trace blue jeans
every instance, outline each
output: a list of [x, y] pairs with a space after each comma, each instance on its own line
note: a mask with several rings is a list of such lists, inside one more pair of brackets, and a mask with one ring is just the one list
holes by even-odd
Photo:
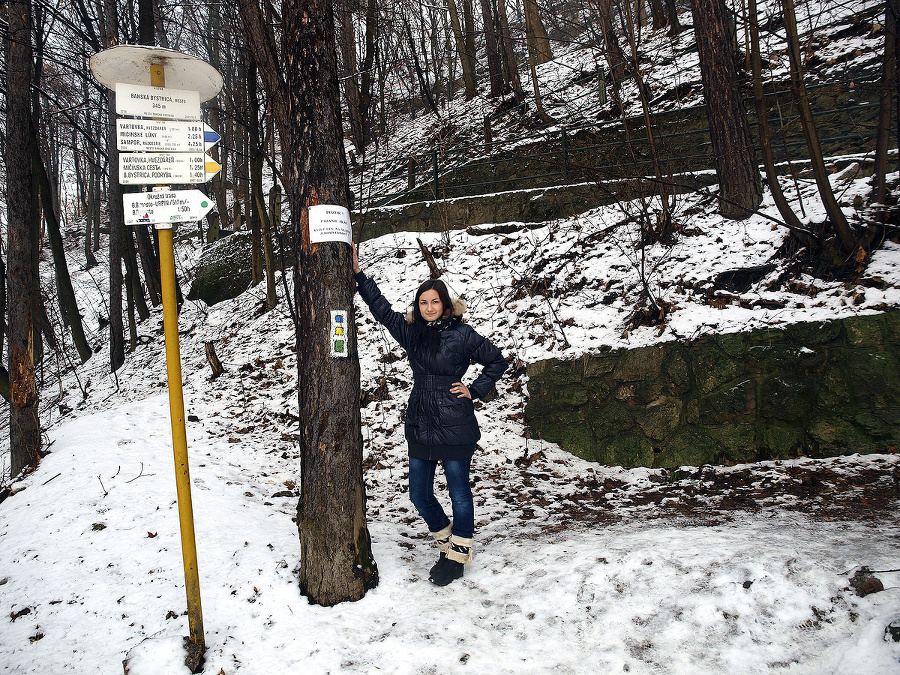
[[[438, 462], [409, 457], [409, 492], [411, 501], [426, 523], [431, 532], [436, 532], [446, 527], [450, 521], [433, 493], [434, 479]], [[472, 538], [474, 531], [474, 503], [469, 478], [471, 458], [461, 460], [446, 460], [442, 462], [452, 505], [453, 519], [452, 534], [464, 538]]]

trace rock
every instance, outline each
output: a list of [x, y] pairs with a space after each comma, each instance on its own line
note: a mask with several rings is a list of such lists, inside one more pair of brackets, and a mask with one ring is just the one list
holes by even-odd
[[882, 582], [878, 578], [874, 576], [869, 568], [864, 566], [859, 569], [850, 579], [850, 584], [861, 598], [870, 594], [883, 591], [884, 587]]
[[[251, 234], [247, 231], [240, 231], [206, 246], [200, 258], [188, 296], [190, 300], [203, 300], [208, 306], [236, 297], [248, 289], [252, 283], [251, 256]], [[281, 258], [276, 248], [274, 259], [276, 270], [280, 268]]]
[[900, 642], [900, 620], [893, 620], [885, 629], [884, 640], [889, 641]]
[[894, 311], [825, 322], [810, 322], [733, 334], [705, 336], [691, 342], [673, 341], [636, 349], [587, 354], [570, 361], [550, 359], [527, 365], [529, 396], [525, 411], [530, 435], [554, 442], [585, 459], [613, 465], [670, 468], [687, 465], [757, 462], [766, 459], [837, 456], [842, 454], [884, 452], [900, 440], [900, 421], [896, 403], [900, 398], [900, 311]]

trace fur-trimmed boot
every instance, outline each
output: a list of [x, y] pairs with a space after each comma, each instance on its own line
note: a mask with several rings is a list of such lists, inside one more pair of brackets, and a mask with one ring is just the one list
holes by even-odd
[[452, 522], [439, 531], [431, 533], [439, 550], [442, 558], [447, 554], [450, 549], [450, 543], [452, 528]]
[[441, 530], [436, 532], [431, 532], [440, 553], [439, 558], [436, 564], [432, 566], [429, 574], [432, 575], [445, 559], [447, 554], [450, 549], [450, 543], [452, 523]]
[[430, 581], [439, 586], [445, 586], [453, 581], [462, 577], [465, 565], [471, 563], [473, 556], [473, 547], [474, 542], [472, 538], [463, 538], [452, 534], [449, 541], [449, 549], [445, 556], [441, 557], [436, 565], [430, 571]]

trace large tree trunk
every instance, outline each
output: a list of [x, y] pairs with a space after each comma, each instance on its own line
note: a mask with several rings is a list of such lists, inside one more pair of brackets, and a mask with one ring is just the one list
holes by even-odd
[[344, 89], [344, 94], [347, 105], [351, 139], [358, 152], [364, 153], [364, 137], [360, 106], [360, 79], [357, 64], [357, 50], [353, 11], [354, 3], [346, 1], [336, 3], [340, 29], [340, 36], [339, 43], [344, 71], [343, 75]]
[[[283, 86], [281, 91], [268, 91], [271, 99], [281, 98], [285, 103], [279, 125], [282, 132], [283, 172], [296, 242], [294, 277], [297, 316], [298, 389], [301, 420], [301, 493], [297, 518], [301, 548], [300, 589], [312, 603], [328, 606], [362, 598], [367, 590], [377, 585], [377, 567], [372, 557], [365, 513], [359, 398], [360, 377], [353, 302], [354, 288], [349, 247], [342, 243], [310, 243], [307, 207], [317, 204], [349, 205], [349, 184], [343, 148], [332, 7], [328, 0], [287, 0], [282, 4], [284, 66], [263, 79], [267, 86]], [[244, 29], [262, 72], [269, 66], [278, 66], [264, 27], [257, 22], [261, 12], [241, 9]], [[346, 312], [348, 358], [330, 356], [331, 311]]]
[[683, 31], [683, 27], [680, 23], [678, 16], [678, 9], [676, 4], [676, 0], [666, 0], [666, 4], [668, 15], [668, 19], [670, 28], [668, 32], [669, 36], [674, 37], [678, 35]]
[[544, 25], [540, 17], [538, 5], [536, 0], [523, 0], [523, 5], [526, 24], [526, 38], [530, 46], [534, 51], [535, 58], [538, 65], [551, 61], [553, 57], [552, 49], [548, 35]]
[[59, 223], [50, 197], [51, 189], [44, 163], [37, 149], [37, 143], [35, 138], [32, 147], [34, 152], [33, 162], [35, 177], [43, 204], [43, 211], [47, 225], [53, 258], [60, 304], [67, 318], [75, 346], [83, 364], [92, 356], [83, 328], [82, 318], [79, 312], [63, 247], [63, 242]]
[[609, 72], [609, 91], [612, 104], [613, 112], [618, 113], [622, 108], [621, 87], [626, 75], [626, 63], [625, 56], [617, 37], [612, 19], [613, 15], [613, 9], [612, 0], [597, 0], [597, 12], [604, 43], [604, 52]]
[[735, 62], [734, 42], [731, 38], [724, 0], [691, 0], [694, 25], [698, 47], [709, 131], [719, 185], [719, 213], [727, 218], [740, 219], [748, 217], [757, 209], [762, 199], [761, 181], [739, 83]]
[[504, 73], [505, 82], [512, 88], [516, 102], [524, 101], [524, 93], [518, 71], [518, 65], [508, 24], [506, 5], [506, 0], [497, 0], [497, 15], [500, 32], [501, 51], [503, 55]]
[[803, 77], [798, 34], [793, 0], [782, 0], [783, 11], [790, 63], [791, 86], [799, 109], [801, 122], [813, 171], [821, 199], [836, 234], [840, 248], [846, 253], [852, 253], [857, 248], [858, 244], [834, 195], [825, 165]]
[[10, 459], [11, 478], [17, 476], [25, 467], [34, 465], [39, 461], [41, 444], [38, 403], [33, 357], [34, 335], [34, 296], [32, 263], [36, 242], [37, 221], [35, 184], [33, 178], [32, 152], [25, 151], [33, 142], [31, 89], [33, 72], [32, 51], [32, 18], [30, 1], [10, 0], [8, 7], [6, 102], [6, 156], [8, 235], [9, 299]]

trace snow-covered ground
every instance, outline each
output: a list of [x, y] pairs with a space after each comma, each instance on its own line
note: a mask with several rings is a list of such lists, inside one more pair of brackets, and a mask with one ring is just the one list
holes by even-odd
[[[298, 476], [296, 372], [292, 323], [284, 303], [268, 314], [259, 313], [262, 287], [214, 307], [188, 302], [180, 321], [194, 503], [209, 673], [443, 673], [447, 672], [562, 673], [895, 673], [900, 667], [900, 644], [885, 640], [885, 627], [900, 618], [900, 572], [878, 573], [887, 590], [860, 598], [848, 586], [849, 577], [863, 565], [877, 571], [898, 569], [897, 455], [882, 455], [674, 472], [594, 466], [539, 440], [526, 440], [522, 415], [528, 382], [521, 368], [501, 381], [498, 397], [478, 409], [484, 435], [472, 469], [476, 504], [476, 560], [463, 579], [442, 590], [426, 580], [436, 554], [406, 495], [405, 447], [398, 414], [409, 388], [409, 366], [363, 307], [358, 313], [364, 391], [373, 392], [385, 377], [388, 396], [363, 408], [368, 516], [381, 583], [361, 601], [327, 609], [309, 605], [298, 592], [295, 575], [300, 553], [294, 517]], [[44, 423], [49, 454], [0, 506], [0, 601], [9, 618], [0, 634], [0, 668], [9, 673], [116, 673], [127, 652], [149, 636], [133, 672], [179, 672], [180, 637], [187, 629], [162, 337], [158, 312], [140, 327], [141, 343], [114, 378], [105, 347], [74, 374], [44, 390]], [[700, 195], [682, 201], [690, 231], [673, 247], [648, 248], [654, 291], [676, 306], [667, 327], [627, 330], [626, 319], [641, 287], [632, 239], [619, 206], [509, 234], [417, 235], [439, 252], [450, 285], [469, 301], [469, 322], [496, 342], [517, 366], [536, 359], [787, 322], [884, 310], [900, 306], [900, 246], [890, 241], [876, 254], [859, 284], [802, 279], [800, 285], [777, 285], [778, 269], [727, 303], [710, 305], [704, 287], [721, 272], [764, 262], [784, 265], [774, 254], [786, 231], [760, 216], [735, 224], [709, 214]], [[399, 308], [428, 273], [413, 235], [390, 235], [361, 245], [362, 264]], [[211, 340], [228, 372], [213, 382], [202, 345]], [[186, 240], [178, 248], [187, 270], [198, 249]], [[547, 279], [544, 286], [523, 293], [517, 280]], [[865, 189], [865, 181], [844, 184], [845, 198]], [[797, 490], [814, 474], [823, 492]], [[778, 309], [744, 308], [760, 297]]]
[[[399, 418], [411, 381], [401, 352], [361, 305], [357, 314], [364, 392], [380, 394], [363, 409], [368, 518], [381, 583], [362, 600], [327, 609], [309, 605], [298, 591], [299, 542], [294, 521], [299, 474], [296, 359], [293, 328], [286, 304], [261, 314], [262, 286], [213, 307], [187, 301], [180, 318], [189, 450], [209, 674], [293, 673], [794, 673], [891, 674], [900, 672], [900, 644], [884, 637], [887, 625], [900, 621], [899, 455], [889, 454], [674, 471], [604, 467], [582, 461], [551, 444], [525, 438], [526, 363], [703, 335], [900, 308], [900, 243], [889, 239], [852, 281], [826, 281], [801, 272], [781, 279], [789, 263], [775, 254], [787, 235], [768, 194], [761, 214], [739, 223], [721, 220], [709, 195], [679, 196], [675, 216], [684, 231], [673, 244], [637, 249], [639, 234], [628, 221], [639, 205], [622, 203], [544, 225], [484, 224], [470, 233], [389, 235], [360, 245], [361, 262], [399, 309], [428, 274], [416, 238], [433, 249], [452, 289], [468, 300], [470, 323], [500, 346], [513, 365], [493, 399], [477, 408], [484, 435], [472, 469], [476, 508], [476, 559], [462, 580], [440, 589], [426, 581], [436, 553], [406, 494], [406, 449]], [[36, 471], [13, 483], [0, 481], [12, 493], [0, 506], [0, 673], [121, 673], [125, 654], [137, 647], [131, 675], [182, 673], [180, 640], [187, 628], [160, 310], [138, 326], [140, 341], [118, 373], [110, 374], [103, 299], [108, 273], [101, 249], [101, 266], [86, 272], [78, 249], [69, 254], [80, 305], [96, 355], [74, 371], [48, 357], [41, 371], [41, 418], [47, 454]], [[596, 67], [598, 57], [573, 45], [539, 68], [548, 109], [572, 126], [596, 124], [596, 89], [577, 95], [574, 79]], [[667, 41], [660, 32], [644, 44], [645, 51], [669, 55], [647, 76], [651, 85], [698, 80], [695, 58], [682, 54], [691, 36]], [[444, 122], [397, 118], [395, 136], [381, 147], [401, 158], [430, 143]], [[800, 7], [802, 31], [838, 23], [875, 2], [809, 3]], [[458, 98], [441, 113], [474, 139], [493, 102]], [[644, 290], [673, 307], [665, 325], [633, 328], [628, 320]], [[821, 45], [826, 58], [872, 60], [876, 37], [851, 37]], [[847, 171], [832, 180], [849, 217], [870, 186]], [[812, 180], [782, 186], [794, 203], [801, 192], [807, 223], [825, 220]], [[771, 264], [748, 289], [737, 291], [716, 283], [724, 272]], [[859, 598], [848, 581], [864, 565], [876, 571], [886, 590]], [[200, 251], [194, 239], [178, 240], [179, 275], [186, 284]], [[213, 382], [203, 348], [211, 340], [227, 372]], [[496, 124], [496, 142], [514, 142], [515, 120]], [[8, 440], [0, 437], [0, 469], [8, 474]], [[784, 62], [772, 62], [773, 75], [783, 74]]]

